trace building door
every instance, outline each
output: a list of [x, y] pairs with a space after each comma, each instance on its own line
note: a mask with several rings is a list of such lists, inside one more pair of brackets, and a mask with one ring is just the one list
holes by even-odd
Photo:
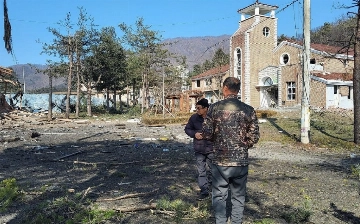
[[277, 86], [273, 85], [273, 82], [271, 78], [269, 77], [268, 77], [263, 80], [262, 87], [260, 87], [260, 107], [263, 108], [273, 108], [277, 106], [278, 98], [278, 90]]

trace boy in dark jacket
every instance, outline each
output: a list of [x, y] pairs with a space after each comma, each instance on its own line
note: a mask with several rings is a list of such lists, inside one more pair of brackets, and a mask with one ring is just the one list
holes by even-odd
[[196, 159], [196, 163], [198, 174], [198, 183], [200, 190], [200, 195], [198, 200], [202, 200], [208, 197], [211, 190], [211, 167], [213, 155], [212, 141], [203, 139], [201, 132], [202, 128], [202, 124], [207, 113], [209, 106], [207, 99], [203, 98], [196, 103], [196, 109], [197, 113], [192, 115], [189, 120], [185, 127], [185, 133], [193, 139], [194, 150]]

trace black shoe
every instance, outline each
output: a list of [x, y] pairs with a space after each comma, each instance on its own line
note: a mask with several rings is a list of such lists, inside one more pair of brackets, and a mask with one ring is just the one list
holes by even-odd
[[209, 194], [200, 194], [200, 196], [196, 199], [199, 201], [201, 201], [207, 199], [209, 196]]

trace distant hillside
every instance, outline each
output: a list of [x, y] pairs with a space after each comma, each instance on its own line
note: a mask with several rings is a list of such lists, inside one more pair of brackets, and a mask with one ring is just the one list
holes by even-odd
[[223, 35], [221, 36], [210, 36], [200, 37], [178, 38], [173, 38], [164, 40], [164, 43], [169, 43], [166, 47], [170, 52], [182, 56], [186, 56], [189, 70], [191, 70], [195, 64], [202, 64], [206, 59], [211, 60], [216, 50], [220, 48], [226, 53], [228, 54], [230, 50], [230, 35]]
[[[180, 56], [184, 56], [187, 58], [188, 68], [192, 71], [194, 64], [202, 64], [206, 60], [211, 60], [216, 50], [220, 48], [226, 53], [229, 53], [229, 45], [230, 35], [224, 35], [220, 36], [208, 36], [202, 37], [176, 38], [166, 39], [162, 42], [169, 44], [166, 47], [170, 52]], [[35, 68], [32, 67], [27, 64], [20, 64], [16, 65], [10, 66], [15, 72], [20, 83], [24, 83], [23, 76], [23, 70], [24, 68], [25, 86], [27, 91], [43, 88], [49, 87], [49, 80], [48, 76], [42, 73], [37, 73]], [[65, 85], [64, 80], [66, 79], [63, 78], [59, 79], [53, 80], [53, 86], [60, 86]], [[47, 67], [43, 65], [32, 65], [39, 69], [43, 69]]]
[[[25, 81], [25, 92], [37, 89], [45, 88], [49, 87], [49, 77], [46, 75], [42, 73], [37, 73], [36, 69], [33, 67], [35, 67], [40, 70], [44, 69], [47, 67], [44, 65], [33, 65], [31, 66], [27, 64], [20, 64], [16, 65], [10, 66], [14, 71], [15, 72], [20, 83], [24, 84]], [[65, 78], [60, 78], [58, 79], [54, 79], [53, 82], [53, 86], [65, 86], [64, 82]]]

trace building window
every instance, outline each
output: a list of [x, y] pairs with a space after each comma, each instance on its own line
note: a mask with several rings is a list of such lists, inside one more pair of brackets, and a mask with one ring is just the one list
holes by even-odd
[[269, 86], [273, 85], [273, 82], [271, 78], [269, 77], [267, 77], [264, 82], [264, 86]]
[[337, 85], [334, 85], [334, 93], [335, 95], [338, 94], [338, 89], [339, 89]]
[[236, 64], [237, 66], [236, 70], [237, 68], [237, 73], [238, 77], [241, 76], [241, 62], [242, 64], [241, 57], [241, 49], [238, 48], [236, 51]]
[[207, 86], [211, 86], [212, 84], [212, 78], [208, 78], [206, 79], [205, 80], [205, 85]]
[[280, 60], [280, 64], [284, 65], [288, 63], [290, 59], [288, 54], [286, 53], [285, 53], [281, 55]]
[[312, 59], [310, 59], [310, 64], [316, 64], [316, 59], [314, 58]]
[[196, 83], [196, 87], [200, 87], [200, 80], [197, 80]]
[[[235, 54], [236, 52], [235, 61], [236, 67], [236, 71], [233, 72], [236, 72], [236, 76], [240, 81], [241, 84], [242, 76], [241, 78], [242, 74], [242, 52], [240, 48], [237, 48]], [[240, 89], [238, 95], [238, 97], [241, 97], [241, 86], [240, 84]]]
[[264, 27], [263, 30], [263, 35], [266, 37], [268, 37], [270, 33], [270, 28], [268, 27]]
[[287, 85], [287, 100], [295, 100], [296, 92], [296, 87], [295, 82], [288, 82], [286, 83]]

